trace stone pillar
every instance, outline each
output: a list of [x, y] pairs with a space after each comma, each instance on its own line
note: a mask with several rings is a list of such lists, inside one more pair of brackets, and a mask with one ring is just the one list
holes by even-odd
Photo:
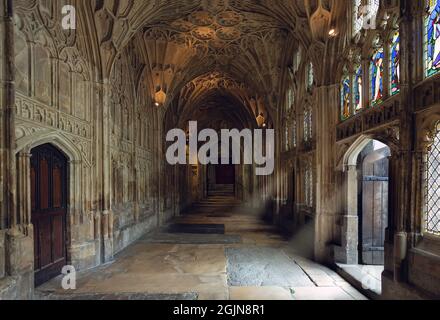
[[94, 231], [95, 253], [95, 264], [98, 265], [102, 262], [102, 248], [101, 223], [102, 202], [103, 164], [102, 129], [103, 123], [102, 119], [103, 93], [104, 91], [102, 82], [96, 81], [94, 85], [92, 104], [97, 107], [92, 108], [92, 117], [95, 129], [93, 144], [95, 164], [93, 168], [93, 194], [92, 209], [94, 217]]
[[346, 264], [358, 264], [359, 260], [358, 245], [358, 225], [359, 221], [358, 212], [358, 173], [355, 165], [350, 165], [345, 173], [345, 190], [342, 190], [346, 196], [344, 200], [345, 204], [346, 212], [344, 212], [342, 224], [342, 240], [341, 247], [335, 247], [335, 262]]
[[[162, 114], [160, 110], [156, 109], [154, 113], [154, 119], [155, 117], [154, 126], [153, 137], [155, 137], [154, 142], [154, 146], [153, 150], [154, 154], [154, 165], [157, 184], [156, 184], [155, 188], [156, 208], [156, 226], [160, 228], [163, 211], [164, 213], [165, 204], [164, 189], [163, 191], [165, 173], [163, 169], [163, 165], [161, 162], [161, 155], [160, 153], [162, 149], [161, 145], [162, 141], [161, 130], [162, 123], [164, 120]], [[195, 193], [198, 190], [194, 190]], [[195, 169], [192, 167], [193, 171]]]
[[315, 119], [315, 123], [314, 128], [319, 128], [319, 131], [315, 129], [316, 141], [315, 169], [314, 173], [316, 186], [315, 202], [316, 206], [315, 233], [315, 259], [320, 262], [331, 262], [331, 252], [329, 244], [333, 239], [332, 228], [336, 221], [336, 208], [337, 190], [335, 182], [335, 159], [334, 159], [336, 140], [336, 136], [335, 127], [337, 123], [339, 106], [339, 85], [335, 84], [330, 86], [324, 86], [316, 88], [317, 100], [317, 104], [313, 111]]
[[274, 122], [275, 134], [275, 165], [274, 174], [270, 177], [268, 177], [269, 182], [269, 186], [272, 187], [269, 194], [270, 199], [273, 199], [272, 212], [271, 211], [273, 223], [278, 226], [281, 223], [280, 218], [281, 209], [282, 205], [282, 172], [282, 163], [281, 156], [283, 149], [284, 133], [282, 119], [282, 111], [284, 106], [282, 104], [282, 100], [281, 100], [277, 109], [277, 117]]
[[108, 79], [105, 79], [103, 85], [103, 108], [102, 131], [102, 167], [103, 171], [102, 175], [103, 179], [102, 192], [102, 213], [101, 224], [102, 230], [101, 232], [103, 249], [102, 253], [103, 263], [113, 260], [113, 215], [111, 207], [112, 202], [111, 195], [111, 174], [112, 166], [110, 145], [111, 147], [111, 121], [112, 121], [110, 112], [111, 104], [110, 98], [111, 94], [111, 87]]
[[9, 227], [15, 233], [17, 228], [16, 185], [15, 146], [15, 75], [14, 61], [15, 57], [14, 50], [14, 26], [12, 8], [12, 0], [0, 1], [0, 96], [0, 166], [1, 170], [0, 177], [0, 182], [1, 190], [0, 195], [1, 211], [0, 215], [1, 219], [0, 224], [2, 228]]
[[83, 214], [82, 205], [82, 193], [83, 191], [81, 185], [82, 161], [78, 160], [69, 161], [70, 178], [69, 182], [70, 194], [69, 202], [70, 206], [70, 210], [69, 214], [71, 221], [71, 226], [79, 228], [83, 221], [82, 212]]
[[31, 155], [28, 151], [23, 151], [18, 154], [17, 159], [18, 163], [17, 164], [18, 171], [17, 172], [18, 188], [17, 192], [18, 214], [19, 230], [25, 235], [32, 237], [33, 235], [33, 228], [31, 222], [31, 198], [30, 163]]
[[[401, 89], [400, 96], [402, 108], [400, 115], [400, 126], [399, 131], [400, 149], [396, 159], [398, 161], [394, 161], [395, 155], [393, 154], [391, 163], [392, 169], [392, 173], [390, 176], [391, 182], [395, 188], [391, 194], [395, 197], [393, 204], [392, 213], [395, 217], [394, 234], [394, 280], [398, 282], [406, 282], [408, 277], [407, 267], [408, 265], [407, 257], [408, 245], [408, 233], [411, 229], [410, 223], [412, 215], [414, 211], [413, 204], [412, 180], [413, 152], [415, 149], [415, 142], [414, 135], [416, 131], [415, 124], [413, 120], [414, 106], [414, 100], [412, 96], [413, 88], [412, 81], [416, 76], [411, 67], [413, 63], [414, 43], [417, 37], [413, 31], [413, 19], [411, 9], [413, 1], [404, 1], [405, 7], [400, 24], [401, 46]], [[395, 185], [396, 181], [399, 181], [399, 185]]]
[[20, 231], [19, 223], [24, 223], [28, 218], [28, 212], [17, 211], [17, 177], [15, 147], [15, 76], [14, 62], [15, 58], [14, 49], [14, 26], [12, 8], [12, 0], [0, 1], [0, 129], [0, 184], [2, 189], [0, 193], [1, 211], [1, 228], [8, 228], [6, 235], [0, 238], [4, 238], [4, 245], [0, 244], [0, 264], [5, 267], [0, 267], [0, 273], [6, 276], [10, 276], [16, 279], [13, 286], [4, 295], [0, 287], [0, 298], [12, 299], [16, 298], [27, 299], [31, 298], [33, 293], [33, 262], [34, 256], [32, 238], [27, 236]]

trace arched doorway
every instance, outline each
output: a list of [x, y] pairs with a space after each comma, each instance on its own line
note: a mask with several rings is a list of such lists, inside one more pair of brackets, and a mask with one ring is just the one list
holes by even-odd
[[390, 221], [390, 181], [391, 175], [390, 166], [391, 150], [389, 146], [377, 140], [363, 136], [352, 145], [344, 156], [345, 189], [344, 194], [345, 213], [343, 217], [341, 246], [335, 248], [335, 260], [343, 276], [349, 275], [350, 279], [354, 279], [365, 289], [375, 297], [381, 296], [381, 288], [382, 274], [384, 269], [385, 255], [386, 230]]
[[[236, 166], [232, 164], [222, 164], [221, 158], [218, 165], [207, 165], [207, 180], [208, 196], [217, 195], [223, 195], [234, 196], [236, 189]], [[226, 162], [232, 163], [232, 158]]]
[[68, 162], [66, 157], [56, 148], [48, 143], [31, 150], [31, 211], [31, 218], [34, 229], [34, 255], [35, 285], [38, 286], [60, 274], [67, 261], [66, 238], [67, 234], [66, 229], [67, 206], [68, 206], [67, 192], [68, 184]]
[[389, 158], [391, 154], [389, 147], [378, 141], [372, 140], [364, 148], [359, 156], [358, 163], [359, 176], [360, 180], [358, 191], [359, 191], [359, 207], [358, 211], [359, 217], [359, 263], [363, 265], [384, 265], [384, 254], [385, 230], [388, 224], [389, 205], [388, 201], [389, 195]]

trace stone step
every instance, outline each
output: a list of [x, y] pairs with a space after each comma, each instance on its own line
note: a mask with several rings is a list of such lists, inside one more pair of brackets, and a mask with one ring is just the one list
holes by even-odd
[[194, 224], [178, 223], [176, 224], [172, 224], [167, 227], [167, 232], [171, 233], [186, 234], [218, 234], [225, 235], [225, 224]]

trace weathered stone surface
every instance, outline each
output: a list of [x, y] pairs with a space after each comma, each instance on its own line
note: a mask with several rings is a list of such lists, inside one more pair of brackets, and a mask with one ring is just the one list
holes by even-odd
[[6, 231], [2, 230], [0, 230], [0, 279], [2, 279], [5, 275], [5, 266], [6, 260], [5, 262], [6, 257], [5, 244], [5, 237]]
[[242, 238], [238, 235], [226, 235], [204, 234], [186, 234], [170, 233], [159, 232], [142, 237], [140, 241], [148, 243], [154, 243], [187, 244], [201, 244], [199, 245], [208, 244], [237, 244], [242, 242]]
[[171, 233], [179, 233], [200, 234], [224, 234], [225, 232], [225, 226], [220, 224], [172, 224], [167, 227], [167, 231]]
[[273, 248], [255, 247], [250, 247], [246, 248], [228, 248], [226, 252], [228, 263], [228, 281], [230, 286], [265, 286], [290, 287], [313, 286], [313, 284], [308, 277], [294, 261], [290, 259], [281, 251]]
[[13, 300], [17, 298], [18, 298], [17, 291], [17, 278], [11, 277], [6, 277], [1, 279], [0, 280], [0, 300]]
[[230, 300], [234, 300], [241, 301], [245, 300], [256, 301], [282, 300], [293, 300], [292, 293], [288, 289], [280, 287], [271, 287], [265, 286], [263, 287], [230, 287], [229, 291], [230, 295]]
[[[86, 1], [76, 1], [77, 12], [87, 12], [88, 19], [81, 20], [74, 32], [62, 32], [60, 6], [57, 0], [0, 1], [0, 228], [0, 279], [18, 276], [4, 288], [13, 296], [27, 295], [26, 286], [31, 286], [33, 228], [31, 206], [30, 161], [34, 148], [50, 143], [67, 157], [69, 168], [64, 187], [68, 190], [67, 221], [65, 230], [69, 262], [82, 271], [109, 262], [144, 235], [166, 225], [184, 210], [202, 214], [187, 218], [186, 223], [226, 224], [224, 237], [206, 237], [206, 242], [194, 236], [158, 238], [154, 241], [172, 244], [227, 244], [231, 247], [258, 246], [282, 249], [286, 244], [276, 228], [251, 220], [257, 216], [265, 216], [267, 220], [298, 237], [290, 246], [321, 263], [331, 265], [335, 262], [359, 264], [358, 247], [360, 228], [359, 150], [373, 138], [386, 144], [391, 150], [389, 225], [384, 236], [385, 296], [410, 296], [427, 290], [427, 297], [440, 295], [438, 239], [425, 244], [425, 182], [426, 156], [431, 152], [440, 112], [439, 75], [426, 77], [426, 47], [420, 36], [426, 9], [423, 5], [408, 5], [401, 11], [396, 0], [377, 7], [377, 17], [388, 16], [379, 33], [373, 28], [358, 33], [342, 26], [359, 25], [360, 12], [353, 12], [352, 1], [278, 1], [165, 1], [108, 1], [111, 5], [86, 6]], [[235, 165], [234, 180], [224, 185], [222, 170], [200, 164], [172, 166], [165, 160], [166, 132], [179, 127], [186, 133], [188, 119], [197, 120], [201, 126], [218, 131], [228, 128], [270, 128], [276, 131], [274, 174], [264, 177], [255, 175], [256, 165]], [[392, 91], [390, 50], [384, 50], [382, 88], [380, 105], [371, 109], [371, 72], [363, 73], [360, 111], [354, 107], [353, 99], [341, 96], [341, 80], [350, 79], [350, 97], [354, 91], [356, 67], [369, 71], [373, 38], [386, 45], [395, 31], [400, 29], [399, 92]], [[205, 291], [205, 296], [227, 297], [221, 281], [225, 274], [215, 274], [214, 285]], [[330, 287], [332, 276], [312, 266], [316, 283]], [[2, 241], [2, 234], [11, 232], [27, 237]], [[191, 273], [185, 280], [197, 287], [201, 279]], [[186, 261], [173, 266], [196, 268]], [[257, 265], [250, 262], [248, 273], [254, 273]], [[267, 253], [256, 256], [264, 265]], [[212, 288], [220, 289], [218, 295], [209, 293]], [[191, 256], [182, 246], [175, 249]]]
[[33, 271], [34, 267], [34, 246], [33, 239], [29, 237], [19, 234], [15, 235], [7, 233], [6, 238], [6, 250], [9, 257], [8, 270], [9, 274], [13, 276], [19, 276]]
[[[164, 298], [186, 296], [188, 292], [193, 292], [201, 300], [249, 299], [254, 300], [279, 299], [288, 300], [293, 298], [291, 285], [306, 285], [315, 288], [315, 284], [309, 281], [305, 284], [291, 279], [304, 279], [325, 275], [334, 281], [333, 287], [342, 288], [354, 299], [360, 299], [361, 295], [355, 296], [356, 290], [330, 270], [318, 264], [294, 256], [289, 259], [283, 249], [287, 242], [279, 240], [277, 245], [271, 246], [273, 239], [256, 255], [254, 246], [249, 247], [246, 243], [232, 244], [208, 244], [188, 245], [184, 236], [180, 235], [181, 243], [172, 244], [152, 243], [143, 239], [136, 242], [116, 256], [113, 263], [78, 274], [77, 291], [66, 292], [60, 288], [61, 276], [38, 288], [36, 297], [46, 299], [116, 299], [135, 299]], [[228, 285], [228, 279], [231, 275], [231, 270], [227, 268], [226, 253], [232, 246], [246, 252], [251, 251], [253, 259], [263, 254], [265, 262], [284, 265], [280, 268], [272, 267], [264, 269], [263, 277], [271, 273], [269, 280], [277, 280], [283, 284], [277, 287], [262, 283], [252, 287], [237, 287]], [[269, 239], [274, 236], [271, 230], [262, 232], [264, 223], [255, 217], [230, 215], [231, 217], [222, 219], [226, 227], [236, 225], [235, 232], [239, 235], [256, 233], [260, 234], [262, 244], [264, 236]], [[203, 224], [213, 219], [201, 213], [178, 218], [179, 221], [191, 222], [196, 220]], [[235, 277], [241, 277], [240, 282], [249, 282], [246, 268], [234, 274]], [[326, 293], [329, 298], [341, 298], [341, 292], [334, 289], [334, 295]], [[295, 263], [295, 258], [309, 271], [306, 275]]]
[[177, 300], [181, 301], [190, 300], [198, 300], [198, 295], [193, 293], [171, 294], [157, 294], [135, 293], [120, 293], [98, 294], [68, 294], [68, 295], [44, 293], [39, 293], [34, 296], [36, 300], [99, 300], [162, 300], [160, 301], [167, 300], [175, 301]]

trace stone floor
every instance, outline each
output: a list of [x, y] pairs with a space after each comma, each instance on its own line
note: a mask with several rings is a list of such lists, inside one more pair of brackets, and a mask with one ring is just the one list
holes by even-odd
[[278, 234], [274, 228], [266, 224], [257, 217], [225, 205], [229, 200], [220, 196], [212, 198], [201, 204], [188, 214], [177, 219], [172, 223], [181, 224], [225, 224], [225, 234], [211, 234], [207, 235], [167, 233], [166, 229], [144, 237], [116, 256], [113, 263], [78, 274], [77, 290], [67, 292], [61, 289], [61, 279], [57, 278], [38, 288], [35, 299], [152, 299], [249, 300], [362, 300], [366, 298], [334, 272], [327, 268], [297, 255], [291, 247], [291, 243]]
[[362, 265], [353, 265], [337, 264], [338, 269], [338, 273], [348, 278], [352, 279], [352, 283], [356, 285], [356, 287], [362, 288], [368, 296], [374, 299], [379, 299], [382, 293], [382, 274], [384, 270], [384, 266]]

